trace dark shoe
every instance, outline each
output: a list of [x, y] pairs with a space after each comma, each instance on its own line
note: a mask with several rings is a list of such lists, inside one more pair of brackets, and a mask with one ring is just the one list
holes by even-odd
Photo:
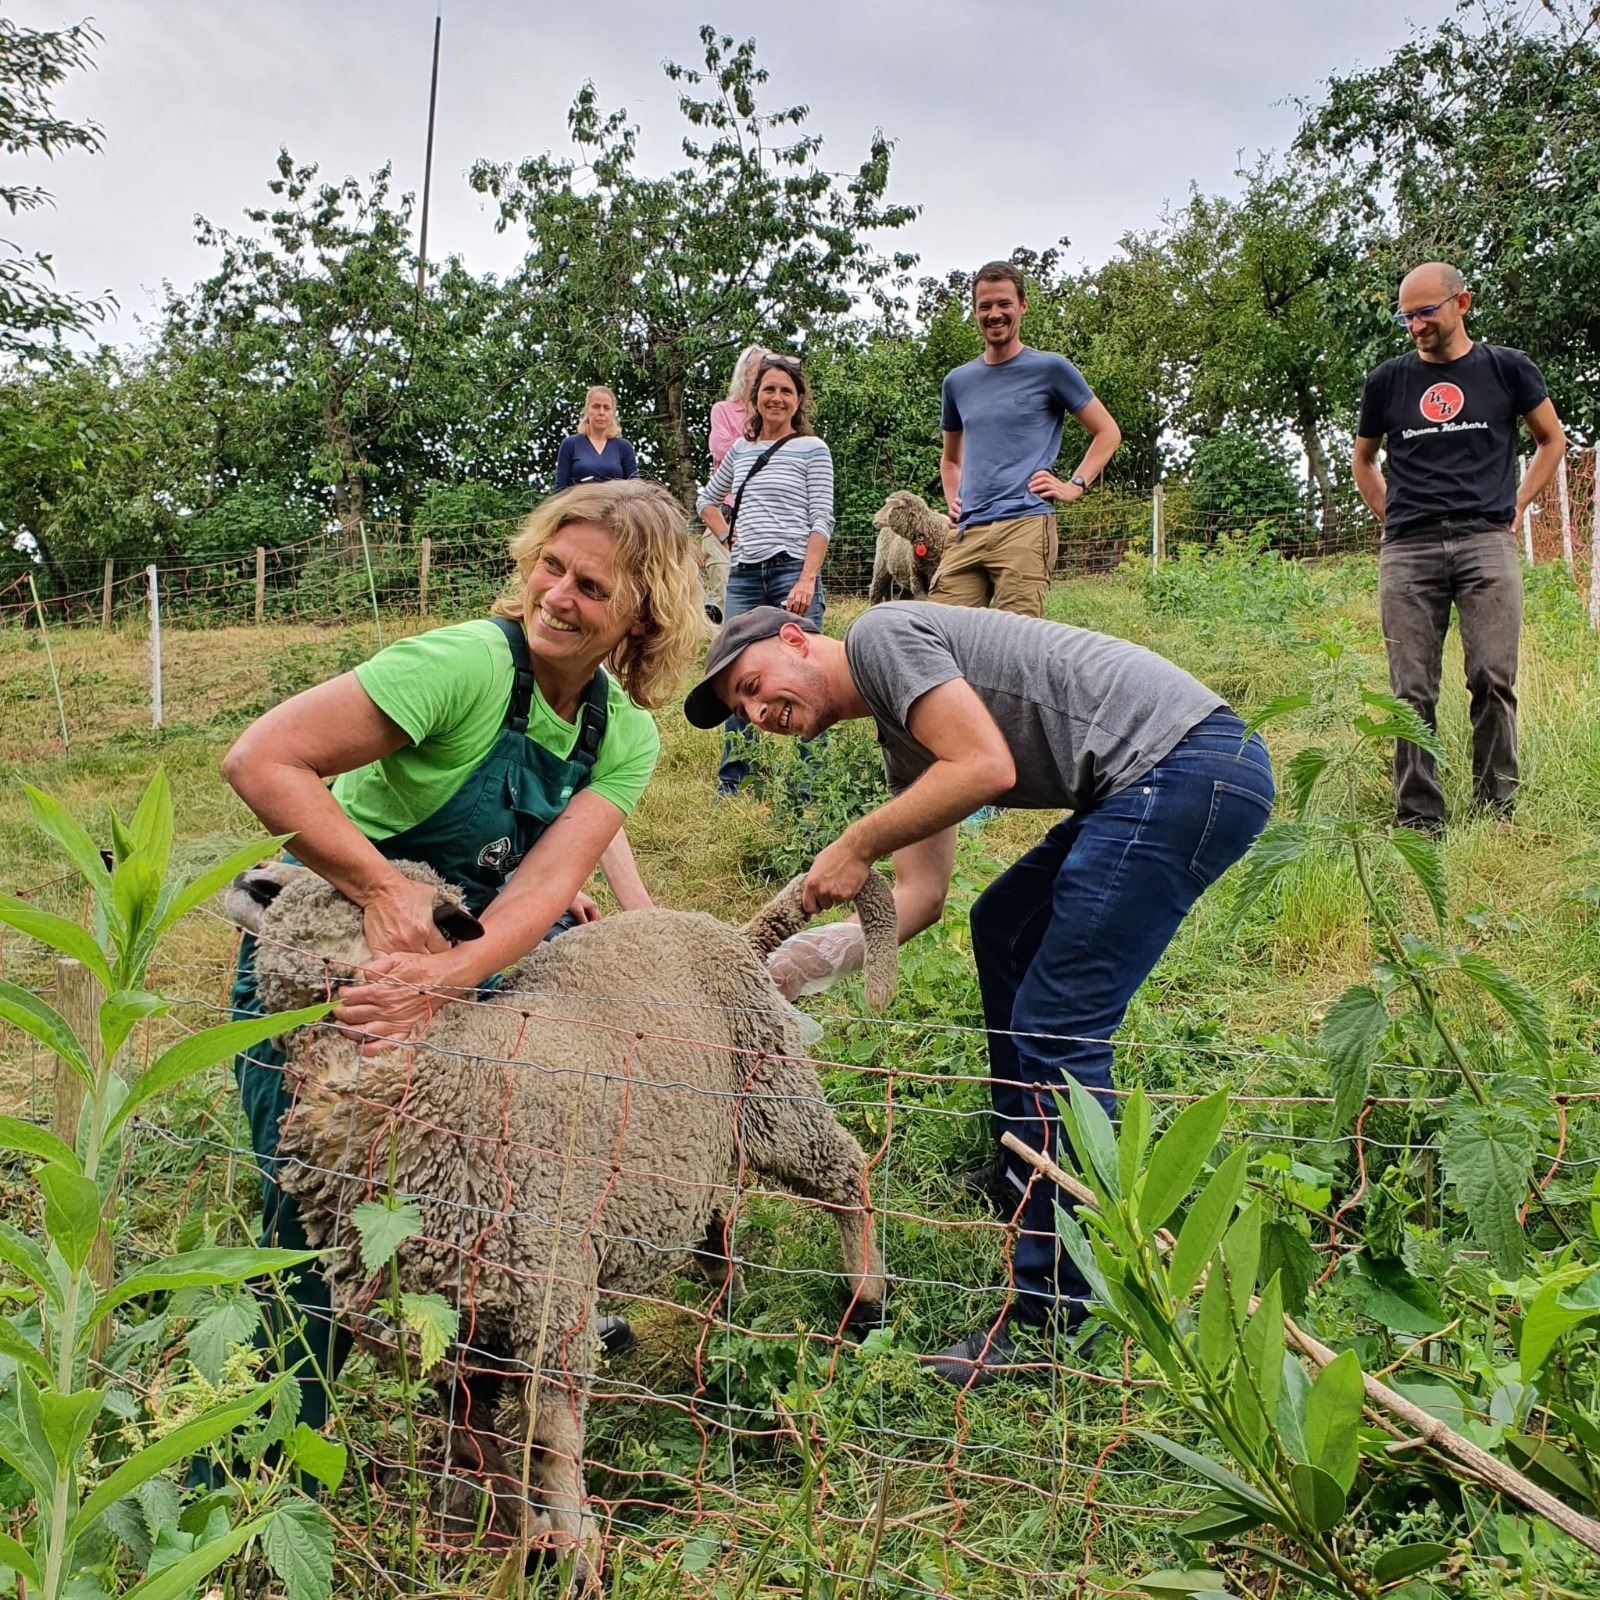
[[714, 792], [713, 800], [719, 802], [734, 798], [740, 793], [739, 785], [726, 785], [718, 783]]
[[614, 1358], [632, 1349], [636, 1341], [635, 1336], [628, 1322], [620, 1316], [605, 1315], [597, 1318], [595, 1324], [595, 1332], [603, 1351], [607, 1357]]
[[982, 1166], [959, 1173], [955, 1178], [956, 1188], [975, 1200], [981, 1200], [1003, 1220], [1011, 1220], [1023, 1198], [1023, 1188], [1012, 1175], [1008, 1164], [1002, 1155], [997, 1154]]
[[1026, 1331], [1009, 1319], [1003, 1319], [990, 1327], [984, 1328], [936, 1355], [919, 1357], [923, 1367], [931, 1376], [964, 1390], [980, 1388], [1003, 1376], [1037, 1382], [1049, 1375], [1049, 1360], [1040, 1352], [1019, 1352], [1016, 1334]]
[[1442, 818], [1410, 817], [1397, 817], [1395, 826], [1420, 833], [1436, 842], [1442, 839], [1446, 830], [1446, 821]]

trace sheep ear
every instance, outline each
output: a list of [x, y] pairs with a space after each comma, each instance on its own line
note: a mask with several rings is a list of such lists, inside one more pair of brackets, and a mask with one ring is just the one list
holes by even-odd
[[224, 893], [224, 909], [231, 920], [250, 933], [259, 933], [263, 913], [288, 883], [310, 869], [284, 862], [268, 862], [239, 873]]
[[462, 906], [450, 900], [437, 898], [433, 908], [433, 918], [436, 928], [453, 945], [478, 939], [484, 936], [484, 929], [480, 921]]

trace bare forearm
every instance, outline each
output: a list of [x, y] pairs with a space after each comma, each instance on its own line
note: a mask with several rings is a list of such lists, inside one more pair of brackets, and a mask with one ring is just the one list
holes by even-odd
[[1076, 476], [1080, 477], [1087, 483], [1093, 483], [1114, 455], [1121, 442], [1121, 430], [1114, 425], [1111, 429], [1096, 432], [1093, 436], [1089, 447], [1076, 469]]
[[1554, 478], [1565, 451], [1565, 436], [1558, 439], [1550, 439], [1539, 444], [1527, 472], [1519, 486], [1517, 498], [1517, 516], [1519, 520], [1528, 507], [1533, 503]]
[[825, 560], [829, 543], [829, 536], [813, 530], [809, 535], [802, 565], [802, 577], [814, 578], [818, 576]]
[[600, 868], [615, 899], [622, 910], [649, 909], [653, 902], [644, 884], [624, 829], [620, 829], [601, 855]]
[[934, 837], [1007, 791], [1014, 782], [1014, 771], [1003, 773], [985, 763], [937, 762], [904, 792], [849, 825], [840, 838], [862, 862], [871, 862]]
[[942, 458], [940, 466], [940, 479], [947, 505], [954, 505], [958, 502], [960, 481], [960, 461]]
[[1386, 508], [1386, 480], [1375, 463], [1357, 460], [1353, 463], [1352, 472], [1359, 493], [1371, 512], [1380, 522], [1384, 521]]

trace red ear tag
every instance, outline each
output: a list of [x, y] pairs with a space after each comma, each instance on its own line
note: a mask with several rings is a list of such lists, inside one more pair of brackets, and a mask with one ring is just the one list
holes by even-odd
[[920, 541], [914, 545], [914, 552], [916, 556], [920, 558], [925, 557], [928, 552], [928, 548], [925, 542]]

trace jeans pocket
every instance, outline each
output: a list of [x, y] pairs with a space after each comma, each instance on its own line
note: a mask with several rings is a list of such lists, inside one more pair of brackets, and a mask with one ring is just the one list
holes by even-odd
[[1210, 809], [1205, 827], [1189, 865], [1189, 871], [1205, 888], [1244, 855], [1266, 824], [1271, 812], [1272, 800], [1250, 789], [1218, 780], [1213, 783]]

